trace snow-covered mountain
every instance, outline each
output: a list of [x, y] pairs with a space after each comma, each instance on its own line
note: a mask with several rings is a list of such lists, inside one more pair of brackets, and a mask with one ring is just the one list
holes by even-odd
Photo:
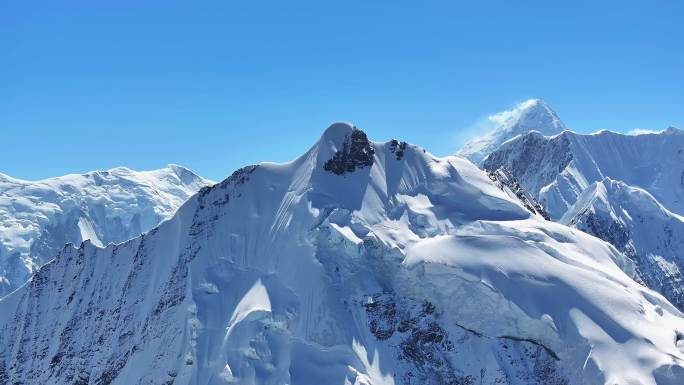
[[684, 131], [671, 127], [659, 133], [632, 135], [603, 131], [593, 134], [579, 134], [567, 131], [555, 136], [548, 137], [538, 132], [531, 132], [508, 141], [487, 157], [483, 164], [484, 169], [493, 170], [504, 167], [514, 175], [525, 189], [535, 196], [548, 211], [552, 219], [560, 219], [590, 185], [607, 177], [647, 190], [665, 207], [678, 214], [684, 214]]
[[546, 103], [538, 99], [531, 99], [517, 105], [515, 108], [491, 116], [487, 119], [496, 126], [492, 131], [467, 143], [457, 154], [470, 160], [474, 163], [479, 164], [502, 144], [507, 141], [518, 136], [526, 134], [533, 129], [545, 135], [555, 135], [567, 129], [554, 110]]
[[550, 217], [544, 208], [528, 191], [524, 189], [513, 175], [506, 168], [499, 168], [499, 169], [488, 171], [487, 173], [490, 179], [496, 183], [500, 188], [511, 196], [516, 198], [532, 213], [539, 215], [546, 220], [550, 220]]
[[165, 168], [152, 171], [138, 172], [123, 168], [116, 168], [106, 171], [98, 171], [80, 175], [75, 174], [38, 181], [24, 181], [0, 173], [0, 297], [24, 283], [39, 266], [51, 259], [69, 242], [77, 244], [89, 238], [96, 245], [105, 245], [111, 242], [122, 242], [153, 228], [163, 220], [171, 216], [184, 201], [210, 182], [196, 175], [188, 169], [175, 165], [170, 165]]
[[684, 310], [684, 222], [681, 215], [684, 211], [684, 132], [673, 127], [658, 133], [633, 135], [602, 131], [595, 134], [583, 135], [567, 131], [555, 136], [546, 136], [534, 131], [508, 141], [487, 157], [482, 166], [490, 172], [506, 170], [549, 212], [552, 219], [587, 232], [611, 243], [634, 261], [638, 268], [640, 281], [661, 293], [680, 309]]
[[577, 228], [607, 241], [615, 246], [636, 263], [639, 277], [645, 284], [663, 294], [669, 301], [680, 309], [684, 310], [684, 228], [684, 218], [667, 210], [647, 191], [607, 178], [594, 183], [581, 194], [577, 202], [563, 217], [560, 222]]
[[419, 147], [396, 141], [375, 143], [348, 123], [333, 124], [307, 153], [288, 164], [265, 163], [243, 168], [219, 184], [201, 190], [170, 219], [144, 235], [121, 244], [98, 247], [91, 242], [65, 247], [55, 259], [40, 269], [27, 284], [0, 301], [0, 383], [49, 384], [173, 384], [180, 385], [257, 384], [623, 384], [680, 384], [684, 374], [684, 317], [660, 295], [632, 281], [635, 266], [612, 246], [591, 236], [532, 214], [508, 189], [502, 188], [474, 165], [458, 157], [437, 158]]

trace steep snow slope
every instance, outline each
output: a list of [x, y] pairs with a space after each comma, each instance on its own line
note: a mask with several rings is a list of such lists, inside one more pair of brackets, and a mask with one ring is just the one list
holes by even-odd
[[0, 297], [22, 284], [38, 267], [55, 256], [67, 242], [79, 243], [87, 239], [98, 245], [124, 241], [152, 228], [162, 220], [171, 216], [184, 201], [210, 182], [179, 166], [170, 165], [165, 168], [153, 171], [137, 172], [124, 168], [119, 168], [80, 175], [70, 175], [33, 182], [15, 179], [0, 173]]
[[497, 184], [502, 190], [506, 192], [512, 197], [516, 198], [532, 213], [539, 215], [546, 220], [551, 220], [545, 209], [538, 202], [535, 197], [531, 196], [528, 191], [524, 189], [513, 175], [506, 168], [499, 168], [499, 169], [487, 172], [489, 178]]
[[621, 181], [648, 191], [666, 208], [678, 214], [684, 214], [684, 131], [672, 127], [662, 132], [654, 134], [630, 135], [604, 131], [594, 134], [584, 135], [566, 131], [557, 136], [547, 137], [537, 132], [532, 132], [509, 141], [488, 156], [483, 165], [486, 170], [494, 170], [504, 167], [510, 171], [526, 190], [538, 198], [554, 220], [560, 219], [577, 200], [580, 194], [594, 182], [600, 181], [605, 177]]
[[682, 275], [684, 271], [684, 218], [667, 210], [649, 193], [641, 189], [629, 186], [621, 182], [606, 178], [600, 182], [596, 182], [584, 191], [576, 203], [560, 221], [603, 239], [612, 244], [635, 262], [641, 279], [647, 286], [663, 294], [669, 301], [680, 309], [684, 311], [684, 279]]
[[477, 164], [481, 164], [484, 159], [506, 141], [534, 130], [538, 131], [545, 135], [555, 135], [567, 129], [554, 110], [544, 102], [538, 99], [531, 99], [520, 104], [511, 110], [502, 112], [488, 118], [498, 126], [494, 130], [467, 143], [457, 154], [468, 159]]
[[137, 239], [101, 248], [87, 241], [77, 248], [69, 245], [20, 289], [0, 301], [0, 382], [35, 384], [338, 384], [680, 384], [684, 374], [684, 318], [662, 296], [633, 282], [623, 271], [634, 272], [628, 260], [608, 244], [576, 230], [539, 218], [493, 183], [484, 172], [460, 157], [436, 158], [420, 148], [395, 141], [384, 143], [369, 142], [364, 133], [342, 122], [328, 128], [317, 143], [299, 159], [287, 164], [266, 163], [241, 169], [221, 183], [202, 190], [180, 208], [173, 218]]

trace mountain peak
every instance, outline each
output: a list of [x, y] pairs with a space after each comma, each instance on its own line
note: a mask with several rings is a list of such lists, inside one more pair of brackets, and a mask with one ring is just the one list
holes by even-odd
[[547, 135], [554, 135], [567, 129], [560, 119], [555, 111], [546, 103], [540, 99], [531, 99], [521, 103], [512, 110], [503, 112], [490, 117], [490, 120], [501, 123], [496, 131], [509, 131], [517, 134], [524, 133], [531, 130], [535, 130]]
[[105, 170], [96, 170], [89, 172], [88, 172], [83, 175], [89, 175], [106, 173], [117, 174], [122, 174], [124, 175], [134, 173], [135, 171], [127, 167], [123, 166], [118, 166]]
[[21, 180], [0, 173], [0, 217], [4, 226], [0, 226], [0, 297], [24, 283], [39, 266], [48, 261], [68, 242], [77, 243], [89, 239], [95, 244], [118, 243], [154, 228], [157, 224], [171, 216], [185, 201], [202, 187], [213, 183], [180, 166], [172, 165], [160, 169], [147, 171], [135, 171], [125, 167], [118, 167], [79, 174], [72, 174], [35, 181]]
[[352, 172], [356, 169], [372, 165], [375, 152], [373, 144], [364, 132], [351, 123], [345, 122], [335, 122], [325, 130], [315, 147], [318, 153], [318, 158], [322, 161], [325, 170], [339, 175], [343, 174], [347, 172]]
[[189, 168], [180, 165], [174, 164], [168, 164], [163, 170], [168, 170], [177, 176], [182, 183], [189, 184], [198, 181], [204, 184], [213, 184], [213, 182], [207, 179], [203, 178]]
[[684, 130], [674, 126], [670, 126], [664, 131], [663, 132], [664, 134], [673, 135], [680, 135], [684, 134]]
[[357, 130], [355, 125], [349, 122], [335, 122], [326, 128], [321, 137], [321, 141], [328, 142], [332, 142], [340, 145], [345, 142], [346, 137], [350, 135], [352, 131]]
[[[343, 123], [329, 128], [311, 151], [291, 162], [241, 169], [226, 181], [195, 196], [169, 219], [142, 236], [102, 249], [88, 242], [78, 249], [70, 247], [38, 271], [31, 281], [0, 301], [0, 373], [3, 383], [174, 383], [186, 385], [241, 383], [274, 384], [362, 383], [372, 385], [403, 383], [496, 383], [597, 384], [607, 378], [616, 383], [632, 382], [655, 384], [655, 377], [681, 369], [671, 358], [682, 356], [675, 340], [684, 326], [681, 314], [657, 294], [648, 292], [622, 271], [631, 265], [624, 255], [595, 238], [532, 215], [510, 189], [502, 189], [469, 161], [453, 157], [440, 158], [399, 141], [371, 142], [363, 132]], [[342, 176], [320, 169], [330, 158], [344, 166]], [[103, 208], [98, 205], [82, 228], [89, 231], [92, 218]], [[624, 375], [624, 367], [636, 368]]]
[[547, 103], [540, 99], [530, 99], [518, 104], [512, 109], [503, 111], [487, 117], [488, 124], [496, 127], [487, 133], [468, 142], [457, 154], [479, 164], [492, 152], [508, 140], [534, 130], [546, 136], [553, 136], [568, 129], [560, 119], [557, 114]]

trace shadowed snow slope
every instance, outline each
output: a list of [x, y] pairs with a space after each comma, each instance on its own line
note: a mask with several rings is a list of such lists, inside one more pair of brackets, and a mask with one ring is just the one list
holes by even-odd
[[608, 241], [636, 263], [639, 280], [651, 288], [661, 293], [680, 309], [684, 309], [684, 219], [681, 215], [684, 211], [684, 132], [672, 127], [662, 132], [633, 135], [602, 131], [596, 134], [584, 135], [568, 132], [548, 138], [537, 132], [532, 132], [505, 143], [485, 160], [484, 167], [491, 172], [504, 170], [512, 174], [528, 192], [537, 198], [554, 219]]
[[650, 194], [644, 190], [607, 178], [593, 184], [582, 193], [577, 202], [563, 217], [560, 222], [580, 229], [607, 241], [612, 244], [636, 263], [640, 279], [648, 286], [661, 293], [680, 309], [684, 311], [684, 224], [684, 218], [667, 210]]
[[87, 239], [98, 245], [124, 241], [152, 228], [171, 215], [188, 198], [210, 182], [179, 166], [171, 165], [165, 168], [152, 171], [138, 172], [123, 168], [116, 168], [106, 171], [98, 171], [80, 175], [75, 174], [38, 181], [24, 181], [0, 174], [0, 296], [23, 284], [38, 267], [54, 257], [67, 242], [79, 243]]
[[53, 384], [341, 384], [681, 384], [684, 319], [662, 296], [639, 285], [622, 271], [633, 272], [631, 263], [607, 243], [576, 230], [541, 219], [501, 189], [473, 164], [458, 157], [436, 158], [421, 148], [396, 141], [377, 144], [347, 123], [332, 125], [309, 151], [289, 164], [266, 163], [243, 168], [221, 183], [202, 190], [180, 208], [172, 218], [139, 238], [102, 248], [85, 241], [80, 247], [68, 246], [21, 288], [0, 301], [0, 383]]

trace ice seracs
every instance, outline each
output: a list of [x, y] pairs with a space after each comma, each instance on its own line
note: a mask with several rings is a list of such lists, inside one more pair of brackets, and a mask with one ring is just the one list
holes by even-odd
[[496, 125], [492, 131], [474, 139], [464, 145], [457, 155], [465, 157], [478, 165], [491, 153], [508, 140], [527, 133], [532, 130], [537, 131], [544, 135], [554, 135], [568, 129], [550, 106], [540, 99], [531, 99], [519, 104], [514, 108], [488, 117], [489, 121]]
[[[27, 284], [0, 301], [0, 382], [54, 384], [175, 384], [180, 385], [259, 384], [538, 384], [551, 385], [622, 383], [673, 385], [682, 381], [684, 318], [664, 297], [634, 282], [635, 264], [604, 241], [533, 214], [520, 200], [467, 160], [455, 156], [439, 158], [418, 147], [397, 141], [373, 142], [351, 125], [337, 125], [326, 131], [319, 141], [302, 156], [287, 164], [264, 163], [240, 169], [223, 182], [202, 189], [169, 219], [142, 236], [102, 248], [90, 242], [64, 248], [55, 259], [40, 269]], [[341, 160], [343, 173], [325, 165], [329, 160]]]
[[138, 172], [122, 167], [109, 170], [70, 175], [38, 181], [26, 181], [0, 174], [0, 297], [23, 284], [38, 267], [52, 258], [69, 242], [77, 244], [87, 239], [100, 246], [113, 242], [122, 242], [154, 227], [161, 221], [171, 216], [186, 199], [211, 182], [178, 165], [170, 165], [160, 170]]

